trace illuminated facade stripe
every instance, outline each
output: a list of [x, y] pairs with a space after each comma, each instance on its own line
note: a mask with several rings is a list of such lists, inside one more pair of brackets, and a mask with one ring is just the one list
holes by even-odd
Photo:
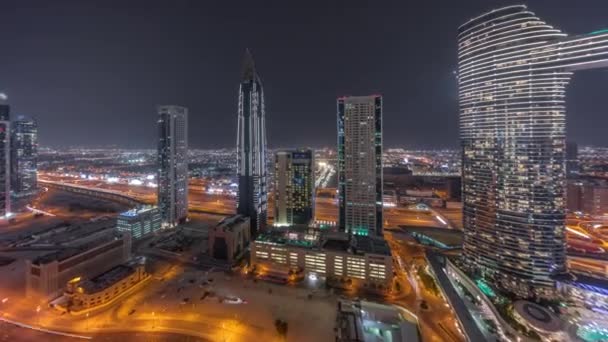
[[515, 292], [525, 294], [536, 293], [555, 286], [550, 276], [565, 272], [565, 109], [565, 89], [574, 71], [608, 66], [608, 32], [600, 31], [589, 34], [570, 37], [542, 21], [524, 6], [510, 6], [483, 14], [462, 25], [458, 33], [460, 127], [463, 155], [464, 247], [465, 260], [471, 268], [497, 280], [497, 284]]
[[246, 52], [243, 70], [243, 76], [239, 91], [237, 141], [237, 174], [239, 183], [237, 205], [237, 213], [250, 218], [251, 222], [251, 232], [253, 236], [266, 229], [267, 219], [267, 176], [266, 153], [266, 140], [264, 94], [261, 81], [255, 69], [254, 62], [248, 49]]

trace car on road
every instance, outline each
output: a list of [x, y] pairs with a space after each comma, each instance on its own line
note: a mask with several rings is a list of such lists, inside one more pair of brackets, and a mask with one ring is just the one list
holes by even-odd
[[188, 303], [190, 299], [187, 297], [188, 298], [184, 298], [181, 303], [183, 305], [187, 304]]
[[221, 302], [225, 304], [247, 304], [247, 301], [237, 297], [233, 297], [229, 296], [230, 297], [226, 297], [222, 298]]
[[135, 309], [131, 309], [128, 314], [129, 316], [135, 313], [137, 311]]

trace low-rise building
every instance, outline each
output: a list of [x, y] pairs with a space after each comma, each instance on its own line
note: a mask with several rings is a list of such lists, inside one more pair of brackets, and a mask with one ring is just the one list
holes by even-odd
[[432, 207], [444, 207], [445, 201], [441, 198], [436, 195], [434, 190], [424, 190], [406, 189], [405, 192], [400, 194], [399, 198], [399, 202], [404, 205], [411, 204], [420, 203], [424, 203]]
[[567, 201], [568, 209], [573, 212], [579, 211], [591, 215], [601, 215], [608, 214], [608, 183], [604, 180], [576, 180], [568, 182], [567, 193]]
[[331, 286], [353, 286], [382, 291], [387, 290], [391, 287], [393, 276], [393, 265], [391, 253], [386, 241], [380, 238], [364, 236], [350, 236], [344, 233], [321, 232], [317, 230], [310, 229], [304, 232], [278, 231], [262, 234], [251, 244], [251, 262], [263, 277], [267, 272], [272, 279], [284, 282], [288, 281], [292, 275], [303, 273], [312, 279], [324, 278]]
[[570, 303], [569, 307], [574, 311], [578, 312], [578, 316], [598, 323], [604, 329], [608, 329], [608, 318], [606, 314], [608, 311], [608, 280], [604, 278], [590, 276], [579, 273], [572, 273], [562, 275], [555, 277], [558, 293], [566, 301]]
[[339, 300], [335, 331], [336, 331], [335, 342], [375, 342], [379, 341], [410, 342], [416, 342], [421, 340], [418, 325], [418, 318], [412, 313], [396, 306], [364, 301]]
[[250, 218], [238, 214], [226, 218], [221, 221], [214, 227], [209, 229], [208, 236], [208, 249], [209, 253], [214, 259], [225, 260], [231, 263], [238, 259], [243, 253], [246, 247], [249, 245], [251, 237], [250, 228]]
[[141, 257], [133, 260], [127, 263], [118, 265], [101, 274], [89, 279], [75, 278], [68, 282], [65, 293], [66, 305], [67, 310], [74, 313], [86, 311], [106, 305], [116, 300], [139, 284], [141, 284], [151, 277], [145, 270], [145, 258]]
[[113, 267], [125, 262], [130, 258], [131, 248], [131, 236], [127, 234], [113, 233], [100, 237], [93, 241], [89, 241], [80, 245], [65, 248], [59, 251], [44, 255], [31, 260], [26, 260], [26, 296], [40, 296], [47, 299], [53, 299], [61, 295], [67, 282], [77, 277], [86, 278], [91, 278]]
[[389, 190], [385, 189], [383, 193], [383, 203], [384, 207], [395, 207], [398, 205], [398, 201], [397, 192], [394, 190]]
[[161, 213], [157, 206], [143, 206], [122, 213], [117, 217], [116, 226], [118, 231], [131, 234], [133, 240], [139, 239], [153, 233], [161, 228]]

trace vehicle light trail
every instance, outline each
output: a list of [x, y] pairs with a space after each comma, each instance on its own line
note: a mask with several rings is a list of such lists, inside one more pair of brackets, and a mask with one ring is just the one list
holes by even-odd
[[590, 236], [581, 232], [578, 231], [569, 227], [566, 227], [566, 230], [572, 233], [585, 238], [588, 239], [590, 239]]
[[63, 336], [75, 338], [91, 340], [93, 338], [89, 336], [88, 336], [66, 333], [42, 328], [33, 326], [8, 319], [4, 317], [0, 317], [0, 321], [1, 321], [14, 325], [24, 328], [26, 328], [46, 333]]
[[56, 215], [49, 212], [44, 211], [39, 209], [33, 208], [28, 205], [29, 206], [26, 206], [27, 209], [35, 213], [38, 213], [43, 214], [49, 216], [55, 217]]
[[435, 216], [442, 224], [447, 225], [447, 222], [442, 218], [438, 215]]

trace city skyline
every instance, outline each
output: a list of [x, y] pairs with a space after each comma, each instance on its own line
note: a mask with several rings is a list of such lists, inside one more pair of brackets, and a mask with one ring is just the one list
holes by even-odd
[[[473, 13], [481, 13], [500, 6], [505, 1], [474, 1], [451, 8], [440, 15], [437, 26], [412, 35], [417, 18], [408, 19], [411, 14], [406, 4], [377, 3], [379, 15], [368, 15], [366, 3], [357, 3], [347, 8], [326, 4], [319, 12], [310, 4], [293, 13], [279, 4], [270, 5], [267, 10], [254, 10], [247, 5], [216, 8], [178, 6], [169, 10], [156, 3], [146, 7], [133, 3], [102, 8], [99, 14], [88, 16], [90, 4], [61, 5], [63, 21], [59, 27], [43, 32], [29, 21], [36, 20], [43, 26], [46, 5], [41, 2], [27, 9], [4, 3], [8, 10], [0, 11], [0, 26], [13, 37], [6, 47], [14, 57], [4, 56], [0, 60], [0, 72], [4, 75], [0, 90], [7, 92], [14, 113], [34, 117], [42, 128], [39, 139], [42, 146], [58, 147], [76, 145], [96, 147], [113, 145], [128, 148], [154, 147], [153, 125], [149, 115], [158, 104], [178, 103], [190, 108], [192, 148], [215, 148], [232, 146], [232, 139], [215, 128], [224, 126], [223, 133], [236, 130], [234, 94], [239, 71], [234, 68], [243, 49], [250, 47], [260, 60], [266, 86], [269, 146], [297, 147], [302, 146], [320, 147], [330, 145], [335, 141], [333, 103], [337, 96], [380, 93], [385, 97], [385, 118], [394, 124], [385, 130], [385, 147], [409, 146], [429, 148], [458, 147], [455, 37], [452, 30]], [[601, 129], [608, 120], [600, 109], [606, 106], [600, 92], [608, 73], [579, 73], [569, 86], [568, 137], [584, 145], [608, 146]], [[532, 0], [529, 5], [550, 21], [560, 23], [560, 30], [581, 35], [606, 25], [598, 9], [607, 5], [599, 1], [582, 8], [578, 6], [553, 6]], [[150, 39], [158, 29], [149, 27], [162, 13], [170, 23], [184, 13], [184, 24], [166, 28], [157, 44], [150, 44]], [[348, 59], [357, 41], [370, 42], [376, 51]], [[360, 26], [340, 21], [344, 28], [338, 27], [331, 21], [332, 13], [340, 13], [357, 18]], [[251, 24], [257, 14], [265, 19], [261, 27], [254, 26], [250, 29], [260, 34], [237, 35]], [[101, 131], [95, 129], [109, 120], [120, 119], [124, 124]], [[140, 13], [147, 21], [130, 21], [121, 14], [126, 11]], [[196, 38], [196, 47], [175, 46], [175, 39], [183, 34], [185, 43]], [[417, 17], [434, 14], [432, 5], [419, 5]], [[75, 130], [68, 137], [56, 122], [67, 121]], [[34, 51], [38, 36], [44, 37], [49, 46], [42, 51]], [[208, 11], [218, 15], [206, 24], [196, 19]], [[427, 52], [413, 56], [406, 47], [415, 44]], [[360, 70], [369, 81], [365, 84], [351, 75], [353, 70]], [[283, 130], [291, 121], [302, 128], [293, 134]], [[62, 51], [68, 45], [79, 58], [74, 60]], [[103, 52], [90, 43], [96, 40], [106, 41]], [[286, 22], [276, 13], [288, 12], [293, 22]], [[275, 32], [273, 26], [286, 25], [283, 33]], [[310, 24], [309, 17], [321, 22], [316, 28]], [[309, 35], [297, 34], [303, 26]], [[386, 26], [377, 25], [386, 16]], [[83, 22], [80, 17], [90, 19], [90, 24]], [[168, 53], [173, 48], [177, 49], [174, 56]]]
[[[33, 45], [40, 51], [17, 61], [29, 66], [22, 79], [7, 78], [9, 84], [25, 82], [33, 89], [27, 104], [54, 115], [53, 122], [14, 110], [23, 100], [7, 97], [0, 84], [0, 328], [4, 340], [138, 340], [265, 341], [407, 342], [608, 341], [608, 147], [589, 147], [591, 140], [606, 144], [608, 97], [603, 95], [608, 68], [608, 4], [581, 15], [577, 5], [540, 5], [541, 0], [516, 5], [499, 0], [412, 4], [371, 1], [290, 4], [237, 2], [231, 5], [145, 0], [93, 2], [62, 0], [52, 5], [32, 0], [30, 6], [0, 4], [0, 30], [6, 18], [38, 19], [19, 43], [9, 40], [9, 53]], [[38, 148], [60, 130], [69, 149]], [[108, 142], [123, 148], [85, 148], [87, 143]], [[133, 148], [153, 134], [156, 148]], [[240, 47], [241, 64], [225, 53]], [[0, 75], [4, 75], [2, 58], [13, 59], [14, 53], [0, 55]], [[56, 23], [41, 31], [48, 16]], [[197, 144], [218, 144], [202, 151]], [[153, 102], [144, 114], [134, 114]], [[592, 117], [576, 116], [580, 109]]]

